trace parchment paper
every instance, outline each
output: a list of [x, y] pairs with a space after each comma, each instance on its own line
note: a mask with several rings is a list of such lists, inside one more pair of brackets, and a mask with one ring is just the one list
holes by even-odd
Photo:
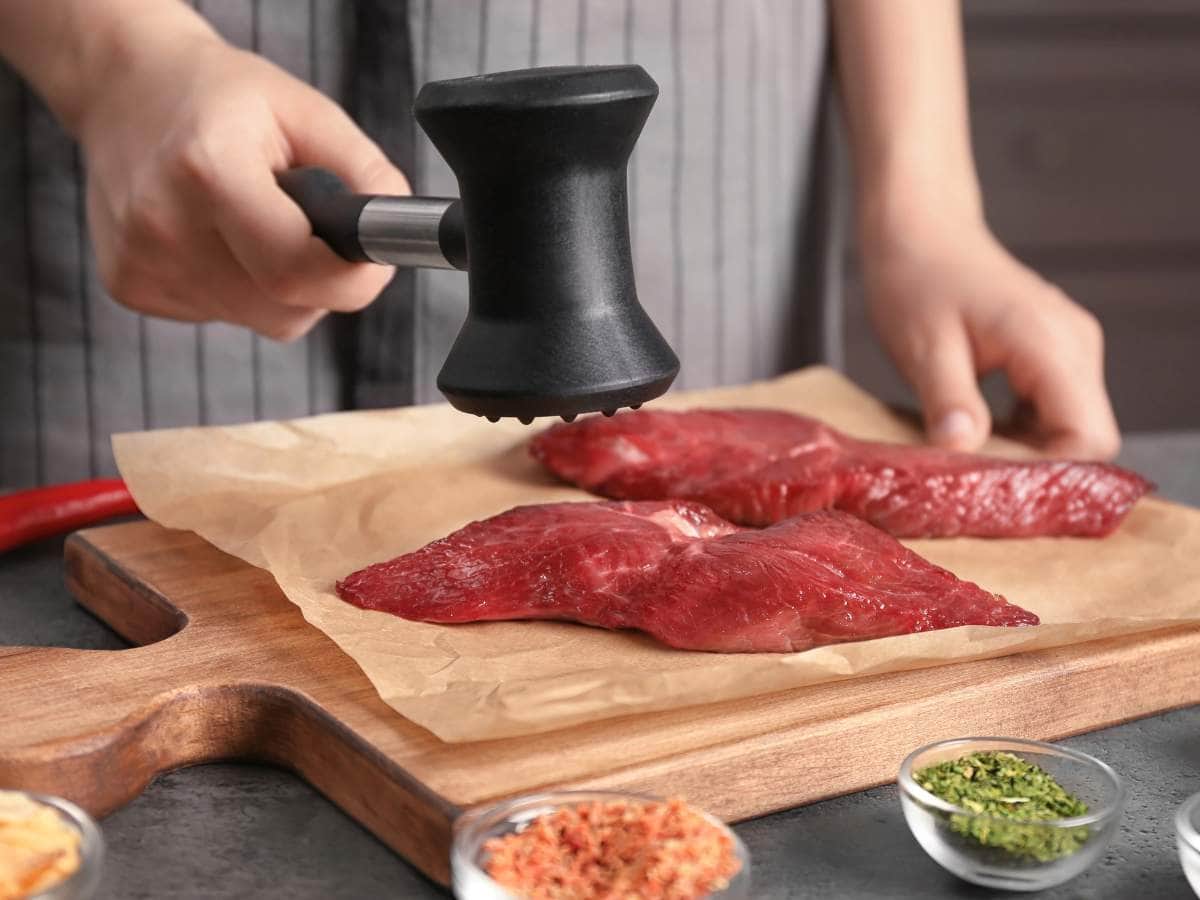
[[[753, 695], [828, 680], [1007, 654], [1200, 620], [1200, 511], [1152, 499], [1140, 501], [1117, 534], [1106, 539], [928, 540], [907, 542], [923, 556], [1039, 614], [1044, 625], [1019, 629], [969, 627], [818, 648], [798, 654], [716, 654], [676, 651], [635, 633], [618, 633], [567, 623], [518, 622], [444, 626], [416, 623], [350, 606], [333, 594], [334, 580], [370, 563], [411, 551], [466, 524], [526, 502], [595, 499], [581, 491], [554, 483], [526, 453], [527, 440], [550, 419], [528, 427], [510, 421], [492, 424], [442, 406], [328, 415], [291, 421], [125, 434], [113, 438], [119, 467], [142, 511], [165, 526], [193, 530], [219, 548], [269, 571], [304, 616], [356, 660], [388, 705], [445, 741], [460, 742], [541, 732], [589, 720]], [[817, 368], [749, 386], [671, 395], [655, 404], [664, 407], [737, 405], [781, 408], [814, 415], [858, 437], [907, 442], [920, 439], [912, 426], [830, 369]], [[1008, 455], [1029, 454], [1015, 444], [994, 440], [988, 451]]]

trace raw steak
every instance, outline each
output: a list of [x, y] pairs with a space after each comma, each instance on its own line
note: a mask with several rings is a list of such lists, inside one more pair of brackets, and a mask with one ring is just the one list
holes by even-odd
[[676, 648], [727, 652], [798, 651], [818, 645], [973, 624], [1010, 626], [1038, 624], [1038, 617], [924, 560], [881, 531], [849, 515], [833, 511], [805, 514], [762, 530], [743, 529], [724, 521], [703, 505], [682, 501], [564, 503], [520, 507], [466, 527], [413, 553], [360, 570], [336, 584], [339, 596], [355, 605], [417, 620], [446, 623], [512, 619], [566, 619], [603, 627], [639, 629]]
[[557, 475], [594, 493], [617, 499], [689, 499], [705, 503], [725, 518], [745, 525], [764, 526], [803, 512], [831, 508], [844, 510], [899, 537], [1023, 537], [1049, 535], [1102, 536], [1114, 530], [1135, 502], [1153, 486], [1139, 475], [1109, 464], [1060, 461], [1014, 461], [922, 447], [867, 442], [853, 439], [814, 419], [779, 411], [757, 410], [628, 411], [610, 419], [598, 416], [552, 427], [535, 438], [530, 451]]

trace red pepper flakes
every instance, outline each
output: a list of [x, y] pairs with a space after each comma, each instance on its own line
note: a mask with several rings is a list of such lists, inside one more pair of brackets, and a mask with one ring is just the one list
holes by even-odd
[[489, 855], [486, 872], [494, 881], [526, 900], [697, 900], [726, 887], [741, 866], [730, 837], [677, 797], [664, 801], [595, 801], [565, 807], [532, 820], [523, 830], [487, 841], [483, 850]]

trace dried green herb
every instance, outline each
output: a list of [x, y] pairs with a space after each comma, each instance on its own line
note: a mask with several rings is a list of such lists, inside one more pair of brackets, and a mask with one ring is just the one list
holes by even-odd
[[1074, 853], [1089, 839], [1089, 827], [1058, 828], [1037, 824], [1044, 821], [1086, 815], [1088, 805], [1067, 791], [1039, 766], [1009, 752], [978, 752], [922, 769], [915, 774], [916, 781], [927, 791], [948, 802], [984, 816], [950, 815], [950, 826], [954, 832], [985, 846], [997, 848], [1019, 857], [1045, 862]]

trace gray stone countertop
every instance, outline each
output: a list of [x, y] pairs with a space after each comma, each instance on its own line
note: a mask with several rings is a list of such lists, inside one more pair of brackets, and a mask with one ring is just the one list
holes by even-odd
[[[185, 769], [159, 777], [140, 797], [102, 822], [109, 852], [100, 898], [138, 898], [434, 898], [447, 896], [297, 777], [278, 769], [246, 764], [223, 764]], [[926, 857], [908, 833], [893, 787], [884, 787], [752, 820], [736, 826], [753, 857], [755, 898], [986, 898], [1004, 895], [959, 882]], [[1064, 743], [1104, 759], [1127, 778], [1132, 793], [1120, 832], [1101, 864], [1065, 886], [1038, 895], [1045, 898], [1175, 900], [1191, 897], [1176, 854], [1172, 821], [1174, 810], [1187, 796], [1200, 790], [1200, 707], [1193, 707], [1073, 738]], [[62, 583], [61, 541], [51, 541], [0, 557], [0, 644], [52, 645], [85, 648], [121, 648], [124, 641], [75, 604]], [[1129, 435], [1120, 461], [1158, 481], [1163, 496], [1200, 506], [1200, 432]]]

